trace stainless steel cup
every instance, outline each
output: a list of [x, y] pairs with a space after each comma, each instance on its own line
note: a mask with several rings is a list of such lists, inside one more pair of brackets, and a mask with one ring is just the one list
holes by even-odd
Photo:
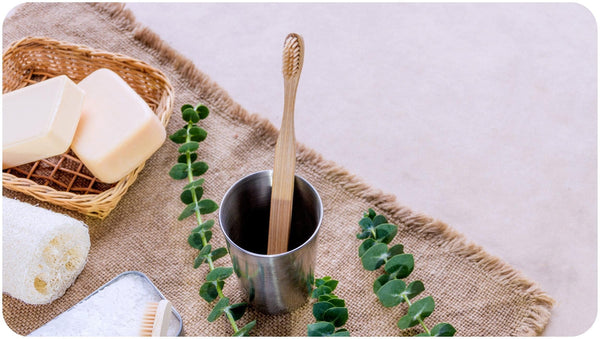
[[226, 193], [220, 205], [219, 219], [221, 228], [225, 235], [234, 270], [242, 288], [246, 293], [250, 304], [261, 312], [272, 314], [289, 312], [304, 304], [307, 300], [314, 277], [314, 270], [317, 242], [317, 236], [322, 220], [323, 209], [320, 197], [312, 185], [299, 176], [295, 176], [295, 184], [291, 228], [287, 252], [275, 255], [267, 255], [268, 234], [271, 190], [272, 186], [272, 171], [261, 171], [249, 175], [236, 182]]

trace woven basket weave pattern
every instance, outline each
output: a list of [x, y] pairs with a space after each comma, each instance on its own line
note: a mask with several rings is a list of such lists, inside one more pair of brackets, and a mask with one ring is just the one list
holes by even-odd
[[[143, 98], [157, 115], [163, 125], [167, 126], [173, 107], [173, 88], [163, 73], [143, 62], [123, 55], [96, 50], [85, 46], [71, 44], [47, 38], [28, 38], [12, 43], [3, 55], [3, 94], [59, 75], [66, 75], [72, 80], [77, 83], [94, 71], [100, 68], [107, 68], [118, 74]], [[24, 193], [54, 204], [92, 216], [105, 218], [116, 205], [143, 168], [143, 164], [115, 184], [107, 184], [98, 181], [70, 149], [64, 154], [8, 169], [3, 172], [3, 184], [6, 188]]]

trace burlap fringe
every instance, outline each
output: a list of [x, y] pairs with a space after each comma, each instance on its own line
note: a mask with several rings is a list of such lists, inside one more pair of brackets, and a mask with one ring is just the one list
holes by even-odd
[[[555, 301], [534, 282], [499, 258], [489, 254], [481, 247], [468, 241], [465, 236], [440, 221], [423, 214], [414, 212], [398, 203], [395, 196], [371, 187], [355, 175], [333, 162], [325, 159], [313, 149], [299, 143], [297, 148], [299, 161], [325, 173], [327, 179], [336, 183], [352, 194], [372, 203], [374, 208], [402, 227], [409, 227], [414, 231], [424, 235], [450, 251], [478, 265], [487, 271], [499, 281], [507, 284], [523, 294], [532, 295], [533, 302], [536, 306], [531, 308], [524, 322], [511, 334], [517, 336], [529, 336], [542, 334], [549, 320]], [[190, 87], [197, 91], [200, 98], [215, 103], [213, 108], [225, 113], [228, 119], [250, 125], [270, 143], [274, 145], [278, 134], [278, 129], [266, 119], [256, 114], [251, 114], [230, 98], [229, 94], [204, 74], [199, 71], [191, 61], [168, 45], [155, 33], [137, 22], [132, 12], [119, 3], [93, 3], [92, 6], [109, 17], [116, 20], [123, 30], [131, 32], [134, 38], [149, 50], [157, 51], [161, 59], [172, 63], [177, 73], [187, 80]]]

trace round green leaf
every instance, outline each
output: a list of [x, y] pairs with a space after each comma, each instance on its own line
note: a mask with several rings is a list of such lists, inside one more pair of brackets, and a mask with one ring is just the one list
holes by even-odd
[[192, 173], [194, 176], [198, 176], [203, 174], [208, 170], [208, 166], [205, 162], [199, 161], [201, 162], [196, 162], [191, 165]]
[[215, 282], [205, 282], [201, 287], [199, 291], [200, 296], [205, 300], [210, 303], [218, 297], [218, 293], [217, 288]]
[[182, 144], [186, 142], [187, 140], [187, 130], [185, 129], [180, 129], [176, 131], [176, 132], [169, 136], [169, 139], [178, 144]]
[[401, 317], [397, 323], [397, 326], [401, 329], [407, 329], [416, 325], [420, 323], [419, 322], [417, 319], [415, 319], [409, 315], [404, 315], [406, 316]]
[[376, 237], [375, 237], [377, 241], [387, 244], [394, 238], [397, 233], [398, 227], [395, 225], [387, 223], [383, 224], [381, 224], [375, 227]]
[[435, 305], [433, 297], [429, 296], [415, 302], [409, 307], [407, 315], [409, 315], [416, 319], [419, 317], [422, 320], [429, 316], [434, 311]]
[[188, 174], [188, 171], [187, 164], [178, 163], [173, 166], [169, 172], [169, 175], [174, 179], [179, 180], [187, 178]]
[[234, 337], [247, 336], [248, 336], [250, 331], [256, 324], [256, 320], [254, 320], [248, 323], [233, 334]]
[[380, 276], [374, 281], [373, 288], [374, 293], [377, 294], [377, 293], [381, 287], [387, 283], [390, 279], [390, 278], [389, 274], [384, 274]]
[[190, 189], [190, 188], [202, 186], [205, 180], [204, 178], [200, 178], [200, 179], [194, 181], [190, 183], [183, 187], [183, 189]]
[[191, 105], [189, 104], [185, 104], [181, 106], [181, 110], [182, 114], [186, 109], [192, 108], [191, 109], [195, 108]]
[[344, 307], [333, 307], [326, 310], [323, 316], [325, 321], [332, 323], [335, 327], [339, 327], [344, 325], [348, 319], [348, 309]]
[[196, 126], [194, 126], [189, 129], [190, 139], [193, 141], [200, 142], [206, 139], [207, 135], [207, 133], [203, 128]]
[[374, 227], [373, 221], [372, 219], [368, 217], [363, 217], [359, 222], [359, 224], [362, 230], [365, 231], [369, 230]]
[[227, 249], [225, 247], [221, 247], [211, 252], [211, 259], [214, 261], [227, 255], [228, 253]]
[[215, 320], [224, 313], [225, 308], [227, 307], [229, 303], [229, 299], [226, 297], [222, 297], [217, 303], [209, 314], [208, 319], [209, 322], [213, 322]]
[[321, 321], [319, 322], [307, 325], [307, 335], [317, 337], [328, 336], [334, 333], [335, 329], [335, 327], [332, 323]]
[[344, 300], [336, 297], [328, 300], [328, 302], [332, 304], [337, 307], [345, 307], [346, 305]]
[[338, 337], [349, 337], [350, 335], [349, 331], [346, 329], [339, 329], [329, 336]]
[[[178, 163], [188, 164], [187, 163], [187, 155], [185, 154], [181, 154], [178, 158]], [[196, 153], [191, 153], [189, 154], [190, 158], [190, 162], [195, 162], [198, 156]]]
[[403, 245], [401, 244], [396, 244], [389, 248], [388, 253], [388, 258], [390, 258], [399, 254], [403, 254]]
[[361, 256], [361, 260], [363, 267], [367, 270], [372, 271], [377, 269], [382, 266], [387, 258], [387, 252], [388, 248], [386, 244], [382, 243], [377, 243], [371, 247]]
[[376, 294], [383, 306], [387, 307], [391, 307], [395, 306], [399, 304], [403, 301], [402, 293], [407, 285], [401, 280], [391, 280], [386, 283], [381, 287], [378, 290]]
[[430, 332], [431, 332], [431, 336], [451, 337], [452, 336], [456, 333], [456, 329], [451, 325], [447, 323], [439, 323], [432, 328]]
[[194, 214], [196, 209], [196, 205], [195, 203], [191, 203], [184, 209], [178, 218], [180, 221]]
[[401, 279], [407, 277], [411, 273], [414, 268], [414, 258], [412, 254], [400, 254], [390, 258], [385, 265], [385, 271], [390, 274], [391, 277]]
[[404, 295], [409, 299], [411, 299], [419, 294], [425, 290], [425, 288], [422, 282], [418, 280], [411, 282], [402, 293]]
[[377, 226], [381, 224], [387, 223], [387, 219], [382, 215], [378, 215], [373, 218], [372, 222], [374, 226]]
[[312, 298], [318, 299], [319, 297], [323, 295], [330, 294], [332, 291], [330, 287], [325, 285], [322, 285], [313, 290], [312, 294]]
[[240, 303], [237, 303], [230, 306], [225, 309], [232, 315], [233, 319], [237, 321], [238, 320], [242, 317], [246, 310], [248, 306], [248, 304], [244, 302]]
[[200, 119], [205, 119], [209, 114], [209, 110], [206, 106], [199, 104], [201, 105], [196, 106], [195, 110], [198, 114]]
[[191, 141], [185, 143], [178, 148], [178, 152], [181, 153], [190, 153], [196, 151], [199, 147], [199, 143], [195, 141]]
[[198, 205], [200, 214], [208, 214], [213, 212], [217, 210], [218, 209], [218, 205], [213, 201], [209, 199], [205, 199], [200, 201], [199, 200]]
[[187, 122], [196, 123], [200, 120], [199, 114], [192, 108], [187, 108], [183, 110], [182, 115], [183, 120]]
[[324, 317], [324, 313], [329, 309], [334, 307], [336, 306], [327, 301], [320, 301], [322, 302], [317, 302], [313, 304], [313, 311], [312, 309], [313, 315], [317, 321], [321, 321], [325, 320]]
[[191, 233], [188, 237], [188, 244], [192, 247], [201, 250], [203, 247], [202, 237], [200, 233], [199, 233], [193, 232], [195, 233]]
[[206, 279], [208, 281], [220, 281], [224, 280], [230, 276], [233, 272], [233, 268], [229, 267], [217, 267], [207, 274]]
[[358, 252], [359, 250], [359, 257], [362, 257], [363, 254], [377, 242], [374, 239], [370, 238], [368, 238], [363, 241], [359, 247]]

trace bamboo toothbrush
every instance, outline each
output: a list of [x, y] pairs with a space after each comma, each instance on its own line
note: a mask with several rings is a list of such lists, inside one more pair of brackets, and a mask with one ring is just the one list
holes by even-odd
[[267, 254], [279, 254], [287, 251], [292, 210], [296, 156], [294, 129], [294, 109], [296, 93], [304, 57], [304, 43], [302, 37], [294, 32], [285, 37], [282, 60], [282, 70], [284, 81], [284, 107], [281, 127], [275, 148], [275, 156], [273, 174], [268, 243]]
[[140, 336], [166, 336], [169, 326], [170, 316], [172, 305], [168, 300], [164, 299], [158, 302], [151, 302], [147, 304], [142, 320], [142, 323], [140, 332]]

